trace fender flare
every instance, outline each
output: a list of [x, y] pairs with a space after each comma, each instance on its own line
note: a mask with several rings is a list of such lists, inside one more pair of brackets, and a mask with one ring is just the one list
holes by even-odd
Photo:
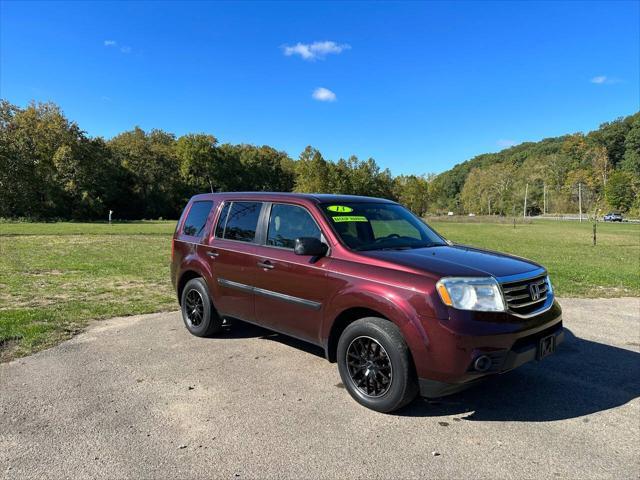
[[322, 320], [321, 335], [328, 358], [330, 336], [336, 321], [341, 314], [351, 309], [360, 308], [377, 312], [398, 327], [414, 358], [422, 358], [429, 345], [429, 337], [422, 323], [418, 314], [407, 300], [399, 295], [394, 298], [389, 298], [374, 289], [363, 290], [361, 285], [357, 288], [350, 288], [337, 292], [327, 303], [330, 307], [325, 313]]
[[204, 279], [207, 284], [212, 300], [217, 297], [217, 285], [212, 285], [210, 281], [213, 277], [211, 267], [194, 253], [187, 256], [187, 257], [183, 263], [181, 271], [179, 273], [176, 284], [176, 293], [178, 297], [178, 301], [180, 302], [181, 290], [184, 286], [184, 278], [191, 275], [189, 272], [193, 272]]

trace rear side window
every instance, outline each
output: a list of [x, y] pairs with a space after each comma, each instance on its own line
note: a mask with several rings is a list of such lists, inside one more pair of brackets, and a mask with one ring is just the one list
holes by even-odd
[[[255, 238], [258, 221], [262, 205], [260, 202], [232, 202], [228, 209], [226, 204], [221, 213], [216, 232], [216, 237], [232, 240], [247, 242], [253, 242]], [[225, 211], [229, 211], [228, 212], [225, 219]]]
[[280, 204], [273, 204], [269, 222], [267, 240], [267, 245], [293, 249], [295, 244], [295, 239], [302, 237], [310, 237], [321, 239], [321, 232], [317, 225], [309, 213], [304, 208], [292, 205]]
[[183, 226], [182, 234], [190, 236], [201, 236], [207, 221], [208, 216], [211, 210], [213, 203], [212, 201], [202, 201], [198, 202], [193, 202]]

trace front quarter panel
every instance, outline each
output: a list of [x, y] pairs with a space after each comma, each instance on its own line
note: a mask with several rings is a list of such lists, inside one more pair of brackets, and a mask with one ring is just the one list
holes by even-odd
[[420, 317], [436, 315], [432, 301], [435, 291], [435, 281], [426, 276], [394, 271], [379, 267], [367, 266], [363, 269], [362, 264], [355, 264], [349, 261], [335, 260], [334, 269], [328, 273], [329, 281], [328, 295], [321, 333], [321, 338], [327, 342], [335, 319], [343, 312], [353, 308], [366, 308], [377, 312], [398, 326], [412, 354], [418, 372], [422, 371], [422, 363], [429, 344], [429, 336]]

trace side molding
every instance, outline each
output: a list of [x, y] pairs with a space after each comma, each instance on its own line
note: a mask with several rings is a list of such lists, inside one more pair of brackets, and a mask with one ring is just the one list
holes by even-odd
[[299, 305], [316, 310], [318, 310], [322, 307], [321, 303], [293, 296], [244, 284], [232, 281], [222, 278], [218, 278], [218, 284], [222, 286], [256, 294], [290, 303]]

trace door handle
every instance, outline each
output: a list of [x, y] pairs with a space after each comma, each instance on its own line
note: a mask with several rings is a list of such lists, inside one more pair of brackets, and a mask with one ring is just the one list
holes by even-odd
[[212, 258], [215, 258], [219, 256], [219, 253], [217, 251], [213, 250], [214, 251], [208, 251], [207, 250], [206, 255]]
[[265, 262], [258, 262], [257, 265], [262, 268], [270, 270], [275, 268], [275, 266], [268, 260], [263, 261]]

